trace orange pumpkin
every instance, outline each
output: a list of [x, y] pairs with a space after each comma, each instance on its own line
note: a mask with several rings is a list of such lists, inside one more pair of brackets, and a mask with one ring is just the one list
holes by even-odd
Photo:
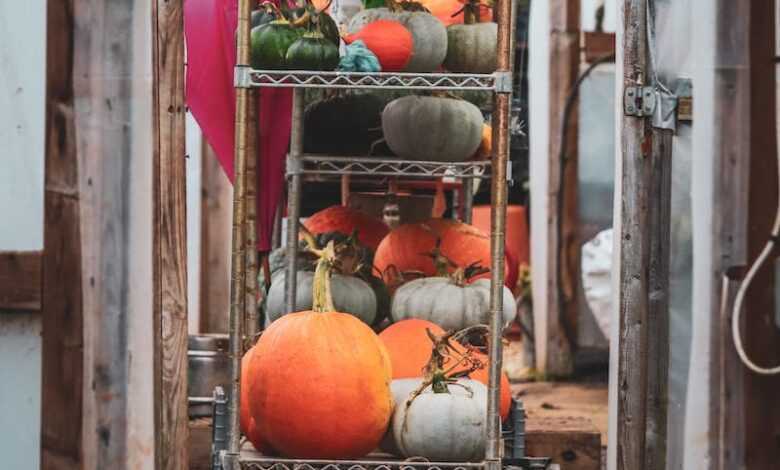
[[[464, 14], [463, 12], [464, 2], [459, 0], [418, 0], [426, 8], [446, 26], [454, 24], [464, 24]], [[480, 5], [480, 22], [492, 21], [492, 9], [484, 5]], [[457, 11], [461, 11], [457, 15], [453, 16]]]
[[332, 242], [323, 250], [315, 273], [313, 310], [288, 314], [273, 322], [264, 332], [255, 347], [254, 357], [249, 366], [250, 413], [257, 424], [260, 437], [282, 455], [297, 458], [332, 459], [358, 458], [376, 449], [386, 430], [394, 407], [390, 390], [391, 366], [388, 353], [376, 334], [366, 325], [351, 315], [334, 311], [330, 294], [329, 265], [336, 259]]
[[241, 366], [240, 411], [239, 409], [240, 424], [240, 428], [242, 432], [258, 451], [263, 452], [268, 450], [267, 446], [260, 437], [256, 425], [255, 420], [251, 416], [249, 404], [250, 398], [248, 383], [249, 379], [249, 368], [254, 355], [255, 348], [251, 347], [245, 354], [242, 359]]
[[[505, 420], [508, 416], [510, 411], [512, 395], [509, 379], [506, 373], [502, 371], [500, 379], [500, 385], [499, 412], [502, 420]], [[473, 372], [469, 375], [470, 378], [486, 385], [487, 386], [489, 381], [488, 356], [483, 354], [478, 354], [479, 359], [485, 366]]]
[[403, 70], [411, 58], [413, 47], [413, 38], [411, 32], [399, 22], [388, 20], [380, 20], [369, 23], [357, 33], [344, 36], [344, 41], [348, 44], [361, 39], [369, 49], [378, 57], [382, 72], [397, 72]]
[[426, 320], [418, 319], [408, 319], [393, 324], [380, 333], [379, 337], [387, 348], [392, 366], [392, 378], [396, 379], [422, 377], [424, 368], [431, 355], [431, 342], [425, 331], [428, 327], [433, 334], [440, 335], [445, 331], [436, 324]]
[[488, 124], [483, 124], [481, 143], [479, 147], [473, 160], [492, 160], [492, 127]]
[[382, 240], [390, 230], [381, 220], [363, 212], [345, 206], [335, 205], [327, 208], [316, 213], [307, 219], [303, 226], [315, 235], [330, 232], [338, 232], [348, 235], [357, 229], [358, 242], [374, 251]]
[[[393, 379], [421, 377], [425, 374], [423, 370], [430, 358], [431, 352], [431, 342], [426, 333], [426, 327], [434, 334], [439, 335], [444, 333], [444, 329], [433, 323], [425, 320], [415, 319], [409, 319], [395, 323], [380, 333], [379, 337], [387, 348], [393, 368]], [[511, 404], [511, 389], [508, 376], [502, 372], [500, 384], [500, 413], [502, 420], [508, 417]], [[487, 386], [489, 378], [488, 373], [488, 357], [482, 354], [476, 353], [484, 367], [469, 374], [469, 378], [479, 381]]]
[[[478, 261], [483, 267], [489, 267], [491, 263], [490, 240], [487, 234], [470, 225], [449, 219], [430, 219], [422, 223], [402, 225], [389, 233], [378, 246], [374, 258], [374, 266], [376, 271], [381, 274], [391, 289], [398, 287], [393, 278], [395, 272], [421, 272], [426, 276], [435, 276], [436, 272], [433, 260], [425, 255], [435, 248], [437, 238], [441, 239], [441, 252], [459, 266], [465, 266]], [[505, 285], [513, 287], [516, 282], [516, 271], [513, 277], [510, 263], [505, 263]], [[486, 273], [473, 279], [489, 278], [490, 274]]]

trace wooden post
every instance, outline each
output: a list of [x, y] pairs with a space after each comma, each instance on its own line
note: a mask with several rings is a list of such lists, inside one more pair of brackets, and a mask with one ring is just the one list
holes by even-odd
[[208, 143], [203, 140], [202, 161], [201, 248], [200, 285], [200, 333], [227, 333], [229, 301], [230, 261], [232, 186]]
[[625, 470], [666, 468], [666, 421], [669, 348], [668, 309], [671, 179], [671, 131], [652, 128], [650, 116], [638, 117], [624, 113], [623, 91], [628, 87], [653, 85], [652, 74], [648, 60], [646, 0], [624, 0], [620, 11], [618, 35], [621, 53], [618, 59], [618, 94], [616, 114], [621, 120], [616, 170], [615, 223], [616, 251], [616, 290], [619, 321], [617, 338], [612, 341], [612, 366], [617, 368], [611, 377], [610, 424], [614, 429], [609, 445], [612, 449], [609, 465], [611, 469]]
[[[547, 321], [538, 323], [546, 326], [546, 334], [536, 341], [537, 369], [543, 374], [554, 377], [569, 376], [573, 371], [573, 347], [576, 342], [577, 306], [577, 291], [579, 284], [579, 243], [577, 237], [577, 190], [578, 186], [577, 155], [577, 106], [573, 107], [569, 115], [565, 142], [561, 142], [563, 118], [566, 100], [578, 76], [580, 61], [580, 0], [552, 0], [550, 6], [550, 105], [548, 217], [546, 221], [548, 225], [547, 296], [536, 304], [543, 305], [542, 312]], [[565, 155], [565, 161], [561, 161], [561, 155]], [[563, 201], [559, 200], [563, 191]]]
[[[70, 0], [47, 5], [47, 86], [44, 227], [44, 251], [42, 263], [43, 370], [42, 399], [42, 469], [101, 468], [125, 468], [136, 454], [128, 446], [129, 409], [143, 414], [143, 406], [133, 407], [144, 400], [129, 389], [131, 363], [128, 349], [132, 254], [128, 250], [132, 222], [130, 193], [132, 150], [133, 95], [134, 59], [133, 23], [135, 10], [134, 2], [115, 2], [110, 5], [92, 0]], [[102, 40], [110, 35], [112, 42]]]
[[[749, 198], [748, 202], [747, 247], [749, 259], [754, 260], [766, 242], [777, 210], [778, 175], [777, 166], [778, 143], [777, 112], [777, 90], [775, 52], [771, 46], [776, 41], [775, 2], [748, 2], [750, 10], [750, 80], [748, 90], [750, 94], [750, 121], [741, 123], [748, 133], [750, 145]], [[780, 388], [780, 375], [762, 376], [749, 372], [740, 363], [744, 389], [739, 409], [744, 420], [740, 425], [727, 431], [720, 453], [727, 455], [737, 436], [745, 440], [739, 445], [745, 450], [742, 468], [768, 470], [777, 467], [780, 460], [780, 408], [777, 404], [777, 393]], [[761, 271], [750, 287], [743, 318], [741, 332], [747, 355], [760, 365], [772, 367], [780, 365], [780, 328], [774, 320], [778, 300], [774, 289], [777, 260], [771, 260]], [[727, 353], [733, 357], [734, 351], [732, 344]], [[725, 376], [724, 385], [728, 386], [730, 378]], [[726, 334], [730, 322], [721, 330]]]
[[157, 470], [183, 470], [188, 468], [188, 428], [187, 359], [188, 337], [187, 307], [185, 151], [184, 55], [183, 18], [183, 0], [156, 0], [152, 5], [154, 100], [154, 157], [155, 163], [154, 186], [154, 286], [155, 360], [156, 462]]
[[95, 449], [85, 448], [82, 429], [84, 359], [84, 321], [81, 253], [82, 247], [80, 223], [79, 174], [73, 87], [76, 32], [73, 27], [75, 16], [73, 1], [51, 3], [47, 9], [47, 40], [45, 189], [44, 198], [44, 251], [42, 261], [42, 357], [41, 467], [44, 470], [84, 469], [84, 460], [93, 460]]
[[[713, 299], [710, 378], [710, 443], [711, 467], [723, 470], [733, 468], [768, 469], [776, 467], [780, 454], [777, 444], [780, 415], [776, 405], [776, 393], [780, 384], [780, 376], [761, 376], [748, 371], [737, 356], [732, 339], [731, 325], [734, 296], [746, 267], [754, 261], [766, 242], [777, 208], [777, 147], [776, 108], [766, 103], [776, 103], [776, 83], [773, 45], [775, 36], [774, 2], [719, 1], [716, 33], [717, 45], [715, 84], [715, 111], [720, 118], [715, 120], [716, 145], [715, 163], [717, 171], [713, 194], [714, 222], [712, 295]], [[758, 272], [747, 292], [740, 330], [747, 355], [762, 367], [780, 364], [780, 333], [773, 320], [776, 300], [774, 294], [774, 264], [771, 258]]]

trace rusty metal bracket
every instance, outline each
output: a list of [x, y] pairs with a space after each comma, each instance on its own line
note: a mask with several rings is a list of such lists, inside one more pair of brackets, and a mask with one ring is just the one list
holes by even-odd
[[494, 85], [496, 93], [504, 93], [508, 94], [513, 92], [513, 77], [512, 72], [506, 71], [498, 71], [494, 73]]
[[623, 105], [624, 109], [624, 114], [628, 116], [643, 117], [652, 116], [656, 106], [656, 95], [653, 87], [645, 86], [630, 86], [625, 88]]
[[251, 68], [247, 66], [243, 65], [236, 65], [234, 68], [234, 88], [251, 88], [252, 83], [250, 74]]

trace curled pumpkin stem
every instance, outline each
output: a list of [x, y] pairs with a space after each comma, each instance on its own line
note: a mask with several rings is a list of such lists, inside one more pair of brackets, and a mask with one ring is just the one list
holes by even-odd
[[[462, 377], [481, 367], [481, 362], [474, 357], [474, 351], [467, 348], [465, 352], [460, 352], [451, 342], [483, 327], [484, 326], [471, 327], [461, 330], [448, 332], [441, 335], [434, 334], [430, 329], [426, 327], [426, 333], [432, 343], [431, 356], [425, 368], [425, 378], [418, 388], [413, 391], [405, 403], [406, 412], [403, 420], [401, 437], [403, 441], [408, 427], [408, 410], [414, 401], [418, 397], [430, 386], [434, 393], [449, 393], [449, 386], [456, 386], [464, 388], [469, 394], [469, 396], [473, 396], [473, 390], [466, 385], [457, 382], [457, 378]], [[445, 369], [445, 365], [454, 360], [455, 363]], [[468, 364], [465, 369], [461, 369], [464, 365]], [[460, 369], [457, 373], [454, 369]]]

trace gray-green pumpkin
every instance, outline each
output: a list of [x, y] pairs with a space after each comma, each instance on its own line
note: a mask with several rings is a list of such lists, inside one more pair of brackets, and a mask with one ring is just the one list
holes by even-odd
[[447, 28], [448, 47], [444, 65], [447, 70], [458, 73], [493, 73], [497, 67], [497, 24], [492, 22], [451, 25]]
[[411, 95], [394, 100], [387, 105], [382, 114], [382, 124], [383, 134], [387, 144], [394, 153], [403, 159], [425, 161], [460, 162], [469, 160], [475, 153], [480, 144], [484, 119], [479, 109], [474, 105], [464, 100], [449, 98]]
[[[428, 277], [410, 281], [399, 288], [392, 299], [391, 316], [394, 322], [409, 318], [417, 318], [433, 322], [446, 330], [458, 330], [477, 325], [490, 323], [490, 279], [480, 279], [468, 284], [463, 284], [449, 277]], [[503, 285], [503, 300], [502, 323], [507, 324], [515, 318], [517, 309], [516, 302], [510, 290]]]
[[[481, 382], [465, 379], [458, 379], [456, 384], [446, 384], [443, 391], [434, 392], [435, 386], [429, 386], [420, 394], [413, 398], [409, 393], [422, 385], [423, 379], [417, 379], [405, 379], [398, 384], [394, 380], [392, 387], [396, 405], [391, 424], [394, 445], [404, 457], [422, 457], [432, 462], [451, 461], [481, 461], [484, 457], [486, 437], [487, 389]], [[400, 395], [406, 393], [406, 398], [398, 401]]]
[[447, 30], [439, 19], [429, 13], [420, 11], [404, 11], [394, 12], [386, 8], [373, 8], [364, 10], [355, 15], [350, 21], [347, 28], [348, 33], [352, 34], [356, 33], [369, 23], [379, 20], [393, 20], [402, 24], [411, 32], [413, 39], [413, 54], [403, 71], [416, 73], [429, 72], [436, 70], [443, 62], [447, 53], [448, 43]]
[[[337, 311], [353, 315], [368, 325], [373, 325], [377, 315], [377, 300], [374, 291], [370, 285], [357, 277], [331, 274], [331, 291], [334, 305]], [[288, 313], [285, 304], [285, 283], [286, 275], [285, 271], [279, 271], [273, 277], [266, 304], [266, 322], [270, 323]], [[311, 310], [313, 303], [313, 292], [314, 272], [308, 271], [297, 271], [296, 276], [296, 303], [294, 311], [300, 311]]]

